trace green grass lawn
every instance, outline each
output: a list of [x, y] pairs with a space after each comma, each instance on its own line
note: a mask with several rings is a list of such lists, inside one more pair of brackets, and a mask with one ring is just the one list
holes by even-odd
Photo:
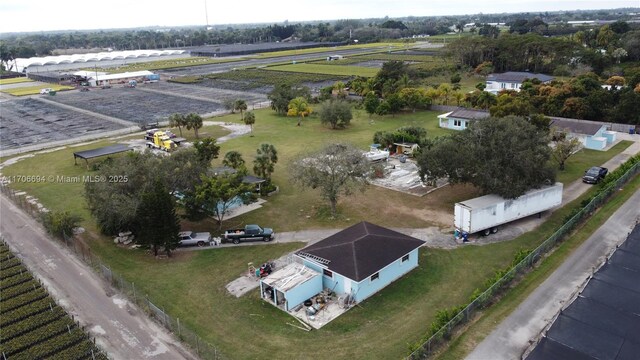
[[[450, 346], [435, 358], [442, 360], [455, 360], [464, 358], [509, 315], [543, 282], [593, 233], [636, 191], [640, 188], [640, 175], [636, 177], [620, 191], [614, 194], [612, 198], [589, 220], [557, 249], [553, 254], [546, 258], [529, 274], [517, 285], [509, 290], [499, 302], [482, 312], [481, 316], [460, 335], [451, 342]], [[581, 201], [584, 196], [573, 202]]]
[[0, 92], [15, 96], [19, 96], [34, 95], [39, 94], [41, 89], [50, 88], [56, 91], [69, 90], [74, 89], [74, 87], [55, 84], [51, 84], [47, 83], [48, 84], [42, 84], [38, 86], [19, 87], [15, 88], [5, 89], [0, 90]]
[[601, 165], [634, 143], [630, 141], [623, 140], [607, 151], [602, 151], [587, 149], [583, 149], [570, 157], [571, 162], [567, 162], [564, 170], [557, 173], [557, 180], [565, 184], [566, 185], [574, 180], [583, 176], [585, 170], [586, 170], [593, 166], [597, 166]]
[[[115, 247], [110, 239], [98, 234], [82, 197], [83, 184], [45, 183], [35, 184], [17, 183], [11, 187], [27, 191], [51, 209], [67, 211], [84, 216], [85, 238], [90, 242], [93, 252], [155, 302], [210, 343], [219, 346], [224, 354], [233, 358], [251, 358], [267, 353], [274, 358], [305, 357], [340, 359], [369, 357], [396, 358], [406, 355], [409, 344], [417, 341], [426, 331], [437, 310], [465, 302], [475, 288], [479, 287], [494, 270], [508, 264], [517, 250], [534, 247], [553, 231], [571, 209], [566, 207], [556, 212], [536, 231], [509, 242], [484, 246], [469, 246], [453, 250], [423, 249], [420, 253], [420, 267], [320, 330], [307, 333], [285, 324], [291, 320], [285, 313], [262, 301], [256, 290], [239, 299], [227, 294], [224, 285], [245, 271], [248, 262], [259, 263], [278, 257], [304, 245], [290, 244], [220, 249], [183, 253], [169, 260], [156, 260], [143, 252]], [[429, 136], [443, 135], [449, 131], [437, 127], [437, 112], [427, 111], [371, 118], [362, 111], [356, 111], [350, 128], [342, 130], [332, 130], [321, 125], [316, 117], [306, 118], [301, 127], [295, 126], [297, 119], [277, 116], [269, 109], [257, 110], [253, 136], [244, 136], [222, 143], [220, 158], [212, 162], [218, 166], [227, 150], [240, 151], [251, 169], [256, 150], [262, 142], [274, 144], [280, 154], [273, 178], [281, 192], [270, 198], [263, 208], [228, 221], [222, 226], [229, 227], [250, 223], [269, 225], [280, 231], [320, 228], [341, 228], [363, 220], [391, 227], [425, 227], [436, 223], [434, 214], [448, 214], [455, 202], [478, 195], [470, 186], [445, 187], [424, 197], [417, 197], [372, 186], [365, 192], [339, 201], [340, 219], [329, 219], [316, 191], [300, 189], [289, 185], [287, 166], [297, 156], [332, 142], [350, 142], [366, 151], [376, 131], [390, 131], [405, 125], [426, 126]], [[72, 152], [108, 145], [108, 140], [97, 143], [41, 154], [4, 168], [3, 175], [53, 175], [80, 176], [89, 173], [83, 165], [74, 166]], [[196, 224], [184, 223], [192, 230], [218, 231], [211, 220]], [[240, 122], [239, 113], [213, 119], [228, 122]], [[204, 128], [200, 131], [215, 134], [220, 129]]]
[[264, 69], [267, 70], [289, 72], [295, 72], [317, 74], [337, 75], [346, 76], [355, 76], [372, 77], [376, 75], [379, 69], [375, 68], [355, 66], [339, 65], [328, 65], [313, 63], [303, 63], [301, 64], [294, 64], [271, 66]]
[[16, 78], [0, 79], [0, 85], [5, 85], [19, 83], [27, 82], [31, 82], [34, 81], [26, 77], [18, 77]]
[[384, 42], [386, 43], [375, 43], [351, 45], [342, 46], [334, 47], [321, 47], [305, 49], [276, 51], [254, 54], [253, 57], [266, 58], [297, 55], [306, 54], [311, 54], [316, 53], [329, 52], [335, 50], [362, 49], [379, 48], [377, 47], [385, 46], [393, 50], [402, 49], [406, 47], [406, 44], [393, 42], [391, 43]]

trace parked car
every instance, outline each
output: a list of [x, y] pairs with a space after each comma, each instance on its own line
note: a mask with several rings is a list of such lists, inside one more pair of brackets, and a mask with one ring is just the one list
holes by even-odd
[[191, 246], [196, 245], [202, 247], [206, 245], [210, 244], [211, 240], [212, 240], [211, 236], [209, 232], [200, 232], [198, 233], [190, 231], [179, 232], [179, 239], [180, 237], [179, 246]]
[[594, 166], [587, 170], [586, 170], [584, 175], [582, 178], [583, 182], [587, 183], [596, 184], [601, 180], [604, 179], [608, 172], [608, 168]]
[[44, 88], [40, 90], [40, 94], [43, 95], [49, 94], [50, 92], [55, 91], [51, 88]]

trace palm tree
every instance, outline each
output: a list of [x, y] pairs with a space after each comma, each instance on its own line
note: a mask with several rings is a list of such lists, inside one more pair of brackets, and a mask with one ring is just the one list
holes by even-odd
[[312, 110], [307, 101], [304, 97], [296, 97], [289, 102], [287, 116], [298, 116], [298, 121], [297, 126], [301, 126], [302, 119], [307, 115], [309, 115], [312, 111]]
[[269, 144], [263, 143], [257, 151], [257, 156], [254, 162], [254, 167], [253, 169], [255, 174], [266, 179], [269, 183], [275, 166], [278, 160], [277, 151], [273, 145]]
[[238, 99], [235, 101], [234, 108], [234, 109], [240, 111], [241, 117], [241, 119], [244, 119], [243, 112], [243, 111], [247, 110], [248, 107], [246, 101], [242, 99]]
[[182, 127], [187, 125], [186, 122], [186, 117], [182, 114], [176, 113], [169, 116], [169, 127], [174, 128], [174, 127], [178, 127], [180, 134], [181, 138], [183, 136], [182, 133], [181, 129]]
[[253, 112], [249, 111], [245, 113], [244, 120], [243, 120], [245, 124], [250, 126], [251, 136], [253, 136], [252, 133], [252, 128], [254, 123], [255, 125], [255, 115]]
[[198, 131], [203, 125], [203, 120], [201, 116], [199, 114], [195, 113], [191, 113], [186, 116], [186, 128], [189, 130], [193, 129], [196, 139], [199, 137], [198, 132]]
[[222, 162], [224, 166], [228, 166], [234, 169], [239, 170], [244, 169], [245, 163], [244, 159], [243, 159], [241, 154], [237, 151], [230, 151], [226, 153]]

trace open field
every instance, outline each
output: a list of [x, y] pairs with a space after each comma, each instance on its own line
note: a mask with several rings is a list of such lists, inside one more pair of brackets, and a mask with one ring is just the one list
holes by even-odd
[[16, 78], [0, 79], [0, 85], [5, 85], [19, 83], [27, 82], [31, 82], [34, 81], [26, 77], [18, 77]]
[[252, 55], [257, 58], [266, 58], [288, 56], [294, 55], [309, 54], [329, 52], [339, 50], [362, 49], [373, 49], [382, 48], [394, 50], [406, 47], [406, 44], [400, 43], [371, 43], [367, 44], [350, 45], [335, 47], [322, 47], [305, 49], [268, 52]]
[[56, 91], [69, 90], [75, 89], [74, 87], [55, 84], [50, 84], [42, 84], [38, 86], [29, 86], [19, 87], [4, 89], [0, 90], [0, 92], [15, 96], [20, 96], [35, 95], [39, 94], [41, 89], [46, 88], [50, 88]]
[[265, 70], [301, 73], [320, 74], [344, 76], [355, 76], [372, 77], [376, 75], [378, 71], [378, 69], [368, 67], [348, 66], [333, 65], [309, 64], [294, 64], [265, 67]]

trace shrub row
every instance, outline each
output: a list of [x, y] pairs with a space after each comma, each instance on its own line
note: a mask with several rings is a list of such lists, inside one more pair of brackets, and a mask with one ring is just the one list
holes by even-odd
[[57, 305], [51, 309], [47, 308], [46, 311], [31, 315], [28, 319], [28, 321], [20, 321], [3, 327], [2, 332], [0, 335], [0, 343], [4, 343], [16, 337], [31, 331], [37, 328], [48, 324], [66, 315], [65, 311], [61, 307]]

